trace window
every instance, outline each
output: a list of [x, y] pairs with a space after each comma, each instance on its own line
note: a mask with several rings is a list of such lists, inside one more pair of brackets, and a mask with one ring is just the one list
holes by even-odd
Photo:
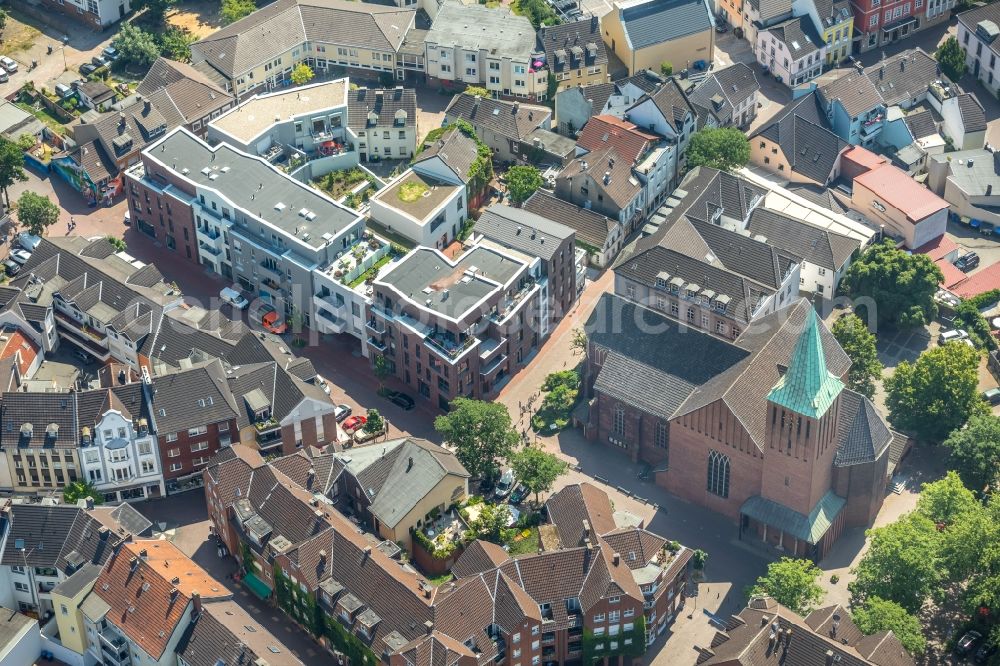
[[15, 589], [20, 592], [27, 592], [29, 591], [29, 587], [27, 584], [19, 582], [15, 582]]
[[183, 463], [177, 462], [179, 463], [172, 463], [170, 466], [169, 471], [174, 472], [179, 471], [183, 469]]
[[204, 425], [192, 428], [188, 429], [188, 436], [196, 436], [201, 435], [207, 433], [207, 426]]
[[608, 617], [608, 621], [617, 623], [620, 619], [620, 610], [614, 610], [609, 612]]
[[869, 27], [875, 27], [878, 25], [879, 21], [879, 16], [876, 14], [870, 17]]
[[625, 409], [623, 405], [619, 404], [615, 409], [613, 425], [613, 433], [618, 436], [623, 436], [625, 427]]
[[665, 421], [659, 421], [656, 426], [654, 438], [654, 442], [656, 447], [665, 449], [668, 448], [669, 438], [669, 424]]
[[146, 441], [142, 441], [138, 443], [138, 450], [140, 455], [151, 455], [152, 451], [150, 442]]
[[634, 299], [635, 297], [635, 286], [630, 284], [626, 286], [626, 293], [628, 298], [630, 299]]
[[178, 457], [180, 454], [180, 449], [178, 448], [173, 448], [168, 450], [168, 457]]
[[826, 273], [826, 269], [821, 267], [819, 268], [818, 269], [818, 273], [820, 276], [824, 276]]
[[531, 631], [531, 635], [535, 636], [538, 635], [540, 630], [538, 625], [536, 625], [532, 627]]
[[[633, 617], [635, 613], [635, 608], [629, 608], [624, 611], [623, 616], [626, 618]], [[625, 631], [628, 631], [632, 630], [631, 623], [625, 625]]]
[[[617, 621], [618, 619], [619, 611], [611, 611], [609, 617], [609, 621]], [[620, 596], [613, 596], [608, 599], [610, 604], [615, 604], [620, 603]]]
[[199, 443], [192, 444], [190, 448], [192, 452], [196, 452], [205, 450], [209, 447], [207, 442], [197, 442]]
[[605, 622], [606, 617], [604, 613], [599, 613], [601, 614], [594, 614], [593, 619], [594, 623], [601, 623]]
[[177, 441], [178, 437], [178, 433], [168, 433], [166, 436], [166, 441], [169, 442], [173, 442]]
[[730, 473], [730, 462], [728, 456], [712, 450], [708, 458], [707, 473], [707, 491], [724, 498], [728, 498]]

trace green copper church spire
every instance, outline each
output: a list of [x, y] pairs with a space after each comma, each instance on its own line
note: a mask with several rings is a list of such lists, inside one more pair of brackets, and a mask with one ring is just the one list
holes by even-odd
[[827, 369], [817, 317], [814, 309], [810, 307], [806, 317], [805, 327], [797, 341], [786, 372], [768, 395], [768, 400], [798, 414], [818, 419], [828, 410], [844, 387], [843, 383]]

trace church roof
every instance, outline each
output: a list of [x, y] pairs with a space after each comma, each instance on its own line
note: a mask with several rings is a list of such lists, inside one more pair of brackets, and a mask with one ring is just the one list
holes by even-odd
[[810, 309], [807, 314], [804, 328], [797, 341], [787, 370], [768, 395], [768, 400], [794, 412], [812, 418], [820, 418], [834, 402], [844, 387], [843, 383], [827, 369], [817, 318], [814, 310]]

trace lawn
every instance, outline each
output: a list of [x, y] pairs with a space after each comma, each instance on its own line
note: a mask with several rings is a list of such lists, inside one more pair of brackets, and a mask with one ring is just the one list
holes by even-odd
[[8, 17], [6, 25], [2, 33], [2, 44], [0, 44], [0, 54], [10, 56], [17, 54], [30, 48], [41, 37], [42, 32], [32, 24], [34, 20], [8, 7], [4, 7], [8, 12]]
[[358, 286], [370, 276], [377, 276], [379, 269], [392, 260], [393, 256], [390, 252], [384, 256], [375, 263], [368, 270], [364, 272], [348, 285], [351, 290]]
[[65, 133], [66, 129], [60, 120], [51, 114], [43, 107], [37, 109], [26, 103], [22, 102], [16, 102], [16, 106], [33, 115], [58, 134], [61, 135]]
[[405, 203], [411, 203], [416, 201], [422, 197], [428, 190], [427, 186], [423, 183], [417, 182], [408, 182], [400, 185], [398, 192], [398, 198]]
[[538, 527], [530, 527], [518, 532], [514, 538], [507, 544], [509, 553], [512, 556], [522, 555], [536, 553], [538, 549], [539, 539]]

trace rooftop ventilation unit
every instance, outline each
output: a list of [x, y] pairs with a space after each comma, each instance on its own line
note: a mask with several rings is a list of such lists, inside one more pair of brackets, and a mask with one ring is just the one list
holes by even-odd
[[274, 205], [274, 209], [278, 211], [283, 211], [286, 207], [285, 203], [279, 202]]

